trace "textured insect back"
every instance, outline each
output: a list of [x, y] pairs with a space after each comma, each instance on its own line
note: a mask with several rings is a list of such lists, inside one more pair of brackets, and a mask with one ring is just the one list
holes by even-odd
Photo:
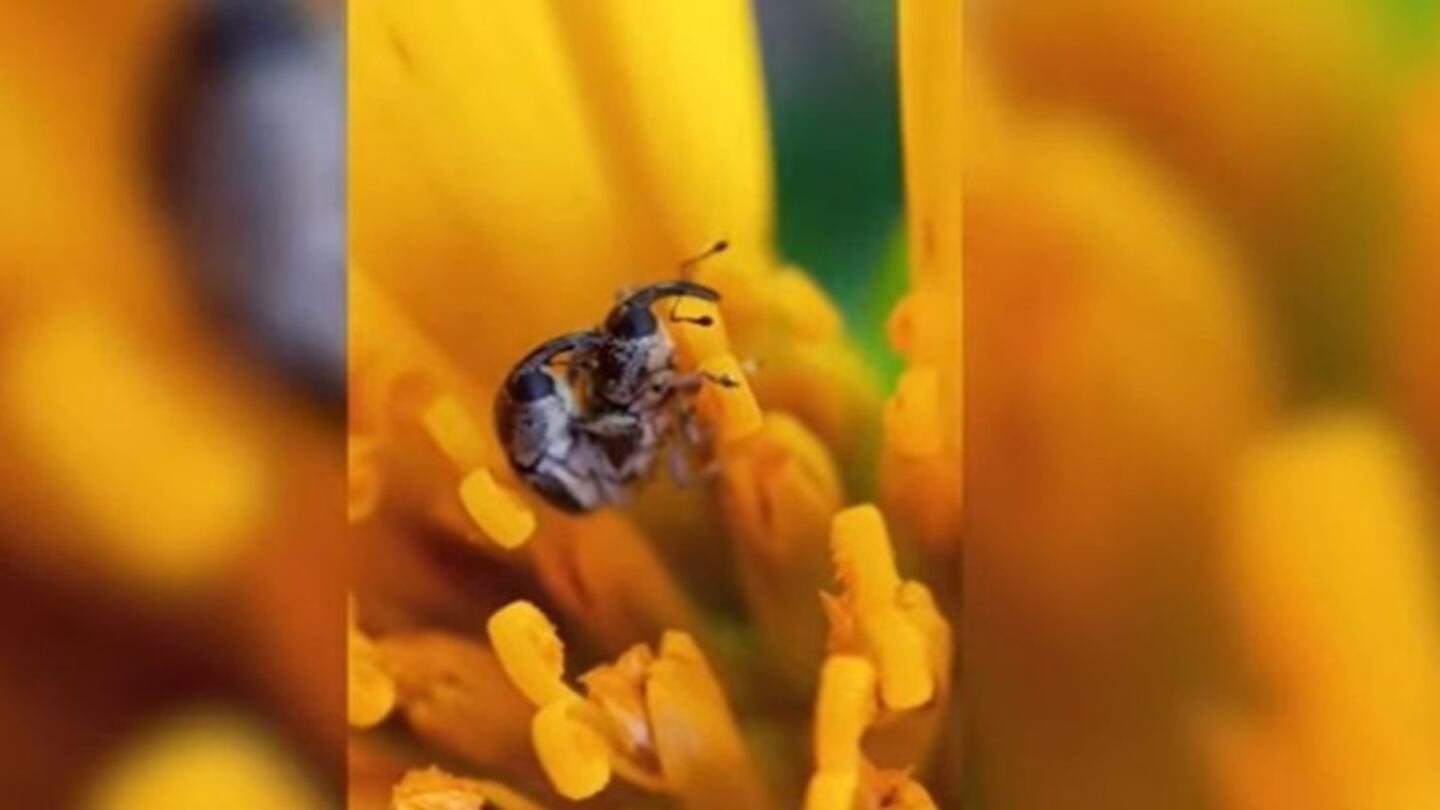
[[508, 375], [497, 397], [495, 408], [496, 431], [513, 469], [533, 490], [553, 506], [574, 514], [591, 510], [607, 500], [606, 478], [613, 477], [601, 462], [602, 455], [586, 441], [580, 429], [584, 414], [570, 382], [549, 366], [562, 355], [580, 350], [596, 340], [595, 332], [575, 332], [546, 341], [523, 358]]

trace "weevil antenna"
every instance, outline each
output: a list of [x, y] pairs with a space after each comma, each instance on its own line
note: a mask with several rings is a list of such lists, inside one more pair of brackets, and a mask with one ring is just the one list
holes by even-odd
[[724, 252], [728, 249], [729, 245], [727, 240], [722, 239], [717, 241], [701, 253], [681, 261], [679, 265], [682, 278], [688, 279], [692, 274], [695, 267], [700, 263], [714, 255]]
[[527, 369], [548, 363], [559, 355], [582, 347], [599, 339], [593, 330], [587, 330], [570, 333], [553, 338], [542, 343], [523, 358], [516, 366], [516, 370]]

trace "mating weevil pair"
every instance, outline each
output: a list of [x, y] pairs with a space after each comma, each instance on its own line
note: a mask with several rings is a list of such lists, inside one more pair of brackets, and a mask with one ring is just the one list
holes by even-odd
[[[624, 500], [628, 487], [648, 475], [662, 449], [670, 452], [672, 477], [684, 478], [685, 453], [704, 442], [689, 399], [705, 382], [730, 387], [739, 384], [729, 377], [679, 371], [674, 363], [675, 346], [650, 307], [664, 298], [677, 298], [668, 320], [710, 326], [710, 318], [685, 318], [677, 313], [679, 297], [719, 301], [716, 290], [683, 278], [649, 285], [624, 295], [597, 329], [574, 332], [547, 340], [520, 360], [507, 376], [496, 398], [495, 417], [499, 439], [515, 472], [549, 503], [568, 512], [581, 513]], [[682, 263], [682, 271], [728, 247], [722, 240], [705, 252]], [[565, 358], [563, 376], [553, 368]]]

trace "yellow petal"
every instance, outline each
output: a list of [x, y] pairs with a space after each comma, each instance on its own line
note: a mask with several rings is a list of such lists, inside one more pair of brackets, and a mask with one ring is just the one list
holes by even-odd
[[926, 654], [918, 667], [929, 674], [928, 683], [931, 696], [925, 697], [928, 685], [915, 675], [914, 665], [910, 665], [902, 676], [891, 676], [892, 685], [903, 677], [911, 683], [892, 687], [893, 693], [884, 699], [886, 707], [892, 711], [914, 700], [916, 708], [888, 717], [874, 729], [867, 739], [867, 751], [871, 760], [878, 765], [894, 768], [923, 768], [933, 755], [952, 721], [950, 699], [953, 661], [953, 642], [950, 624], [942, 614], [929, 590], [920, 582], [906, 581], [901, 587], [896, 606], [904, 616], [906, 624], [916, 632]]
[[866, 614], [861, 618], [860, 625], [863, 635], [873, 650], [876, 662], [879, 668], [882, 700], [887, 707], [893, 710], [913, 709], [923, 705], [933, 698], [936, 690], [929, 646], [923, 633], [897, 609], [892, 607]]
[[667, 628], [693, 629], [698, 625], [693, 604], [656, 553], [654, 546], [625, 516], [611, 509], [580, 517], [550, 515], [544, 531], [528, 545], [536, 576], [546, 591], [571, 622], [585, 629], [604, 651], [617, 652], [654, 637]]
[[923, 785], [911, 777], [908, 771], [884, 770], [869, 768], [865, 771], [861, 792], [867, 794], [872, 806], [885, 810], [935, 810], [937, 806]]
[[701, 363], [700, 368], [713, 379], [726, 379], [734, 384], [723, 384], [707, 380], [700, 393], [697, 406], [715, 430], [718, 444], [722, 447], [749, 436], [761, 428], [762, 413], [744, 372], [733, 355], [726, 354], [713, 357]]
[[600, 716], [608, 721], [611, 739], [618, 742], [620, 748], [626, 755], [636, 759], [653, 756], [653, 742], [644, 698], [645, 684], [654, 657], [647, 645], [638, 644], [624, 652], [613, 664], [601, 664], [579, 678], [585, 687], [587, 700], [600, 709]]
[[[964, 554], [965, 680], [985, 696], [970, 717], [980, 736], [1002, 751], [979, 764], [988, 801], [1017, 807], [1144, 808], [1202, 801], [1184, 715], [1191, 673], [1173, 663], [1200, 657], [1208, 607], [1196, 597], [1207, 588], [1205, 556], [1222, 486], [1239, 451], [1267, 421], [1267, 345], [1233, 249], [1167, 176], [1115, 133], [1086, 121], [1016, 118], [1001, 151], [974, 155], [977, 171], [966, 171], [967, 508]], [[1097, 738], [1094, 724], [1103, 722], [1110, 733]]]
[[[1207, 201], [1273, 251], [1277, 243], [1299, 238], [1311, 244], [1338, 212], [1356, 207], [1354, 184], [1336, 180], [1354, 169], [1336, 166], [1375, 147], [1365, 139], [1389, 69], [1377, 31], [1378, 5], [1317, 1], [1297, 16], [1288, 0], [1211, 0], [1207, 2], [1153, 3], [1142, 0], [1013, 0], [979, 19], [975, 32], [1004, 69], [1008, 80], [1045, 104], [1087, 109], [1116, 123], [1204, 194]], [[1121, 65], [1147, 65], [1145, 70], [1115, 69]]]
[[444, 394], [436, 397], [421, 412], [420, 419], [423, 426], [441, 451], [458, 469], [470, 469], [483, 464], [488, 457], [486, 441], [474, 419], [461, 403], [452, 395]]
[[739, 0], [676, 4], [665, 0], [638, 0], [634, 2], [555, 3], [555, 18], [571, 55], [584, 104], [623, 211], [632, 212], [632, 227], [662, 245], [670, 263], [717, 239], [728, 239], [735, 251], [744, 256], [767, 256], [770, 250], [772, 191], [768, 128], [756, 36], [749, 3]]
[[942, 405], [940, 399], [940, 375], [933, 367], [910, 367], [901, 375], [895, 392], [885, 406], [883, 425], [888, 448], [905, 458], [927, 458], [939, 455], [943, 448], [946, 428], [942, 420]]
[[1372, 808], [1433, 805], [1440, 801], [1440, 677], [1440, 591], [1435, 582], [1435, 530], [1427, 520], [1423, 483], [1401, 439], [1384, 423], [1363, 413], [1316, 418], [1260, 446], [1246, 461], [1240, 474], [1225, 552], [1227, 580], [1252, 670], [1270, 707], [1266, 720], [1294, 754], [1319, 795], [1332, 796], [1336, 806]]
[[471, 764], [515, 773], [534, 768], [528, 731], [534, 708], [509, 680], [494, 651], [470, 638], [434, 629], [387, 635], [376, 642], [381, 660], [395, 682], [398, 707], [412, 733], [429, 748], [456, 756]]
[[[477, 520], [466, 515], [461, 496], [462, 475], [482, 466], [491, 471], [505, 468], [507, 463], [492, 431], [483, 428], [490, 408], [478, 405], [488, 399], [417, 326], [368, 272], [357, 266], [351, 269], [347, 291], [350, 321], [348, 391], [350, 429], [370, 452], [353, 456], [351, 468], [352, 484], [371, 475], [382, 479], [388, 506], [396, 511], [440, 522], [454, 535], [473, 536]], [[484, 509], [485, 517], [498, 516], [508, 525], [510, 538], [519, 534], [517, 526], [523, 526], [523, 506], [512, 506], [509, 499], [494, 498], [495, 509]], [[376, 468], [367, 474], [365, 467], [371, 463]]]
[[811, 275], [797, 268], [783, 268], [768, 278], [762, 288], [770, 304], [769, 310], [779, 326], [803, 341], [836, 339], [841, 337], [843, 323], [838, 309]]
[[352, 434], [347, 441], [347, 519], [350, 523], [358, 523], [372, 516], [383, 498], [383, 480], [377, 456], [377, 440]]
[[814, 774], [807, 787], [803, 803], [804, 810], [853, 810], [858, 806], [860, 773], [854, 771], [824, 772]]
[[769, 661], [801, 692], [808, 691], [823, 652], [824, 616], [814, 597], [831, 579], [828, 538], [831, 517], [840, 506], [842, 497], [838, 472], [827, 448], [797, 420], [785, 413], [767, 412], [761, 430], [726, 455], [722, 469], [722, 502], [727, 526], [737, 542], [737, 566], [751, 614], [767, 644]]
[[395, 684], [382, 667], [374, 644], [356, 625], [352, 600], [349, 612], [347, 650], [348, 678], [347, 682], [348, 714], [349, 724], [354, 727], [368, 727], [380, 722], [393, 708], [395, 701]]
[[605, 788], [611, 777], [609, 750], [598, 732], [580, 718], [577, 711], [581, 705], [580, 697], [574, 696], [556, 700], [540, 708], [535, 715], [532, 724], [532, 740], [539, 760], [555, 790], [568, 799], [579, 800], [593, 796]]
[[467, 512], [485, 534], [503, 548], [510, 550], [517, 548], [526, 542], [536, 529], [536, 517], [534, 512], [512, 491], [498, 484], [487, 469], [481, 468], [473, 471], [462, 480], [459, 489], [459, 497]]
[[[910, 0], [898, 4], [902, 136], [904, 140], [907, 229], [912, 278], [916, 286], [942, 293], [955, 308], [949, 315], [958, 317], [962, 235], [961, 156], [964, 142], [961, 131], [962, 61], [962, 4], [948, 0]], [[958, 331], [952, 337], [957, 339], [951, 348], [958, 348]]]
[[832, 624], [831, 651], [859, 652], [869, 657], [878, 672], [881, 700], [887, 708], [899, 711], [914, 709], [932, 701], [937, 693], [937, 678], [944, 674], [940, 662], [949, 656], [948, 630], [923, 585], [901, 582], [883, 517], [875, 506], [866, 504], [840, 511], [832, 521], [831, 543], [835, 566], [844, 590], [843, 598], [832, 603], [831, 612], [842, 620]]
[[1399, 171], [1404, 183], [1400, 221], [1403, 232], [1401, 269], [1386, 302], [1388, 341], [1385, 354], [1394, 390], [1402, 409], [1423, 444], [1435, 469], [1440, 469], [1440, 341], [1433, 339], [1433, 302], [1440, 299], [1440, 233], [1432, 226], [1440, 215], [1440, 157], [1433, 145], [1433, 135], [1440, 126], [1440, 65], [1431, 67], [1410, 98], [1406, 118], [1400, 132], [1401, 143], [1397, 151], [1403, 166]]
[[1217, 713], [1198, 722], [1199, 742], [1211, 771], [1216, 794], [1226, 807], [1236, 810], [1302, 810], [1330, 805], [1325, 788], [1307, 775], [1295, 748], [1273, 724], [1253, 722], [1248, 718]]
[[666, 632], [662, 638], [658, 655], [650, 669], [645, 695], [661, 771], [667, 784], [689, 810], [720, 810], [739, 807], [763, 809], [771, 802], [742, 738], [724, 692], [714, 672], [692, 637], [682, 632]]
[[907, 361], [907, 369], [884, 411], [884, 448], [880, 468], [880, 498], [905, 536], [915, 538], [933, 551], [952, 552], [959, 540], [963, 490], [964, 387], [962, 249], [963, 242], [961, 97], [962, 67], [962, 4], [948, 0], [917, 0], [898, 4], [902, 129], [904, 144], [907, 249], [909, 258], [910, 291], [897, 306], [888, 324], [892, 343]]
[[476, 782], [476, 787], [496, 810], [543, 810], [541, 805], [503, 784], [484, 780]]
[[816, 700], [814, 738], [815, 763], [818, 772], [859, 773], [862, 757], [860, 745], [866, 730], [875, 717], [877, 709], [876, 698], [877, 677], [873, 666], [865, 658], [849, 655], [833, 655], [826, 659], [821, 670], [818, 696]]
[[235, 418], [213, 390], [172, 354], [146, 341], [119, 313], [78, 305], [74, 309], [56, 310], [15, 324], [0, 356], [0, 401], [11, 454], [30, 460], [25, 479], [31, 495], [68, 504], [56, 536], [86, 536], [84, 565], [98, 565], [131, 584], [164, 593], [189, 590], [215, 579], [246, 550], [263, 509], [269, 474], [256, 435]]
[[[458, 367], [489, 385], [499, 381], [516, 359], [543, 339], [598, 322], [621, 285], [671, 271], [676, 256], [661, 253], [630, 225], [622, 193], [628, 183], [612, 173], [587, 112], [587, 94], [560, 26], [569, 15], [543, 2], [490, 4], [453, 0], [419, 3], [364, 3], [348, 15], [350, 248], [352, 257], [414, 318], [423, 333], [453, 356]], [[721, 235], [707, 234], [693, 244], [706, 245]]]
[[883, 516], [875, 506], [867, 504], [846, 509], [836, 514], [832, 520], [831, 541], [836, 570], [856, 613], [863, 616], [893, 607], [901, 582], [895, 563]]
[[[887, 446], [879, 465], [879, 500], [888, 514], [894, 515], [898, 535], [914, 539], [921, 549], [954, 559], [962, 527], [965, 492], [964, 463], [960, 454], [947, 452], [923, 457], [906, 455], [902, 448], [913, 449], [930, 441], [927, 428], [909, 421], [913, 414], [905, 414], [890, 424], [894, 431], [887, 430]], [[886, 406], [887, 418], [899, 410], [893, 398]]]
[[564, 683], [564, 648], [555, 628], [539, 609], [529, 602], [521, 600], [513, 602], [497, 611], [489, 619], [487, 627], [490, 640], [506, 673], [518, 689], [538, 707], [576, 695]]

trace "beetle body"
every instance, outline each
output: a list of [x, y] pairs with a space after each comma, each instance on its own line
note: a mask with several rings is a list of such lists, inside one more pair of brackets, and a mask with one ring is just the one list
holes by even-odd
[[546, 365], [555, 356], [576, 349], [594, 336], [589, 332], [571, 334], [546, 342], [520, 362], [507, 378], [495, 400], [495, 420], [498, 437], [516, 474], [551, 504], [571, 513], [587, 512], [621, 497], [621, 476], [592, 435], [582, 429], [583, 411], [568, 382]]
[[[578, 514], [624, 500], [627, 488], [649, 476], [660, 453], [669, 450], [672, 471], [681, 468], [684, 454], [702, 442], [688, 398], [708, 376], [698, 372], [682, 373], [675, 368], [675, 346], [651, 308], [663, 298], [695, 297], [718, 302], [720, 294], [707, 286], [684, 279], [651, 284], [627, 294], [613, 307], [599, 328], [557, 337], [542, 344], [515, 365], [497, 397], [495, 418], [499, 437], [514, 471], [553, 506]], [[709, 326], [709, 318], [681, 318], [672, 306], [668, 319]], [[564, 378], [549, 366], [562, 355], [569, 355]], [[725, 248], [721, 243], [690, 263]], [[715, 382], [732, 386], [735, 382], [719, 377]]]

